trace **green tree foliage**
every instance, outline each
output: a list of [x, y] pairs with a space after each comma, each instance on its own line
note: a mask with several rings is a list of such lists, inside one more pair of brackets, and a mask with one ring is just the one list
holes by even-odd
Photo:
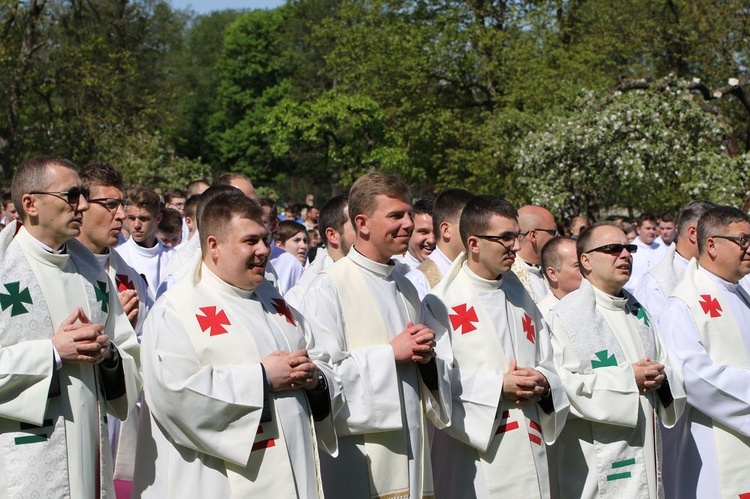
[[549, 207], [554, 212], [567, 217], [583, 212], [598, 217], [599, 210], [617, 207], [630, 210], [657, 212], [679, 210], [689, 199], [704, 198], [720, 203], [741, 206], [750, 177], [747, 154], [733, 158], [727, 153], [727, 141], [731, 139], [731, 131], [726, 122], [710, 112], [682, 85], [656, 90], [635, 90], [623, 93], [617, 92], [598, 99], [591, 95], [581, 100], [574, 117], [559, 118], [542, 130], [527, 137], [520, 149], [518, 165], [519, 181], [531, 195], [531, 202]]

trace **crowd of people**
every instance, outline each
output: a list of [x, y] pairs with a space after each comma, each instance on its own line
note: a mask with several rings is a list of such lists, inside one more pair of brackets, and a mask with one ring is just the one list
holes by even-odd
[[581, 215], [561, 227], [548, 208], [529, 205], [517, 208], [501, 197], [452, 188], [415, 202], [407, 185], [395, 175], [373, 172], [356, 179], [348, 194], [333, 197], [320, 206], [278, 206], [275, 199], [257, 197], [252, 180], [240, 173], [225, 173], [159, 194], [146, 186], [125, 186], [121, 172], [108, 162], [76, 166], [64, 158], [40, 156], [17, 166], [9, 194], [4, 195], [0, 253], [0, 434], [0, 497], [164, 497], [439, 498], [749, 498], [750, 488], [750, 217], [741, 210], [703, 200], [690, 201], [677, 216], [642, 214], [631, 226], [620, 219], [595, 223]]

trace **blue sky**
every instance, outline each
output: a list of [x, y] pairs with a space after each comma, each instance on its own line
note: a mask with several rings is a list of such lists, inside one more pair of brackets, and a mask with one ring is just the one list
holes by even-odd
[[285, 0], [171, 0], [172, 5], [176, 8], [181, 9], [189, 7], [197, 13], [202, 14], [217, 10], [221, 10], [233, 8], [239, 9], [274, 8], [283, 4]]

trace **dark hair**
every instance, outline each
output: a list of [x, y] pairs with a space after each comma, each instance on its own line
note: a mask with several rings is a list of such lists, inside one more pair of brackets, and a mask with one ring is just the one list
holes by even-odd
[[76, 167], [72, 162], [66, 159], [52, 156], [37, 156], [28, 159], [21, 163], [16, 169], [13, 176], [11, 187], [11, 197], [19, 217], [22, 221], [26, 215], [23, 209], [22, 199], [23, 195], [36, 190], [42, 191], [47, 189], [51, 182], [51, 176], [48, 167], [55, 165], [61, 166], [75, 171]]
[[163, 208], [161, 211], [162, 217], [157, 229], [166, 234], [173, 234], [182, 230], [182, 217], [178, 210], [171, 208]]
[[170, 203], [176, 198], [185, 198], [187, 197], [185, 192], [179, 189], [172, 189], [167, 191], [163, 194], [164, 202], [166, 203]]
[[408, 203], [410, 196], [409, 187], [398, 177], [394, 175], [380, 172], [372, 172], [362, 176], [357, 179], [351, 188], [349, 195], [349, 213], [350, 219], [353, 224], [357, 215], [363, 214], [371, 216], [377, 204], [376, 196], [380, 195], [384, 195], [390, 198], [401, 199]]
[[348, 204], [348, 196], [344, 195], [338, 195], [328, 200], [322, 207], [320, 211], [320, 215], [318, 221], [318, 226], [321, 238], [324, 245], [328, 244], [327, 238], [325, 233], [328, 227], [341, 234], [348, 219], [348, 215], [345, 211]]
[[438, 194], [433, 201], [433, 209], [432, 213], [434, 234], [438, 240], [441, 240], [440, 225], [444, 222], [456, 223], [460, 221], [461, 212], [468, 201], [476, 196], [469, 191], [462, 189], [455, 188], [445, 190]]
[[231, 194], [239, 194], [245, 196], [243, 194], [231, 185], [223, 184], [221, 185], [211, 186], [201, 194], [198, 197], [196, 208], [196, 216], [195, 221], [200, 232], [201, 221], [204, 208], [210, 201], [216, 197]]
[[274, 240], [282, 244], [282, 245], [297, 234], [301, 232], [307, 236], [307, 230], [305, 226], [294, 221], [288, 221], [286, 220], [279, 223], [278, 227], [274, 235]]
[[270, 197], [263, 197], [258, 200], [260, 207], [269, 207], [269, 221], [273, 222], [278, 219], [278, 214], [277, 201]]
[[541, 267], [544, 278], [548, 281], [547, 269], [551, 267], [558, 271], [560, 271], [562, 267], [562, 260], [559, 253], [560, 247], [567, 242], [573, 243], [575, 246], [576, 242], [574, 238], [566, 236], [556, 236], [549, 240], [543, 247], [541, 253]]
[[104, 162], [102, 163], [92, 163], [82, 166], [79, 172], [79, 176], [83, 185], [91, 189], [95, 187], [114, 187], [120, 190], [124, 190], [124, 182], [122, 173], [116, 167], [109, 163]]
[[490, 226], [492, 217], [496, 215], [506, 218], [518, 219], [518, 212], [512, 204], [503, 198], [491, 195], [481, 195], [474, 197], [466, 203], [460, 217], [460, 233], [464, 246], [468, 247], [467, 241], [469, 237], [480, 234], [484, 234]]
[[642, 213], [636, 220], [636, 225], [639, 229], [640, 228], [644, 222], [648, 221], [653, 223], [656, 224], [656, 219], [653, 215], [646, 213]]
[[697, 224], [697, 222], [704, 213], [717, 206], [716, 204], [706, 200], [692, 200], [684, 206], [678, 217], [677, 226], [678, 234], [682, 234], [693, 224]]
[[697, 227], [697, 233], [699, 254], [703, 255], [705, 251], [708, 238], [716, 235], [720, 235], [731, 223], [745, 222], [750, 223], [750, 217], [743, 211], [730, 206], [716, 206], [705, 213], [700, 217]]
[[[212, 235], [222, 242], [225, 238], [227, 230], [233, 218], [237, 217], [252, 220], [264, 227], [263, 218], [264, 213], [260, 206], [235, 188], [230, 187], [231, 192], [214, 192], [203, 207], [200, 217], [200, 226], [199, 231], [201, 248], [204, 253], [207, 249], [207, 238]], [[201, 197], [210, 190], [209, 188]]]
[[4, 209], [7, 207], [8, 202], [13, 202], [11, 192], [7, 191], [2, 193], [2, 205]]
[[433, 210], [433, 202], [428, 199], [419, 199], [413, 203], [412, 208], [412, 212], [414, 215], [421, 214], [426, 214], [432, 216]]
[[194, 221], [196, 221], [197, 212], [197, 208], [199, 197], [197, 196], [192, 196], [186, 200], [184, 207], [184, 216], [189, 217]]

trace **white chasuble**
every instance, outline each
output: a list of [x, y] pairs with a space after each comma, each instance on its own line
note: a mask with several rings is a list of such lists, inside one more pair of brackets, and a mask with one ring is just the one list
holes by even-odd
[[134, 492], [145, 497], [248, 497], [311, 498], [322, 497], [314, 427], [304, 390], [267, 392], [271, 421], [262, 421], [265, 382], [260, 360], [275, 351], [295, 351], [306, 347], [304, 325], [272, 286], [266, 281], [253, 291], [245, 291], [229, 285], [217, 277], [196, 258], [191, 273], [181, 280], [158, 301], [147, 318], [144, 334], [144, 389], [147, 417], [142, 421], [137, 454]]
[[[667, 427], [673, 426], [684, 408], [685, 398], [681, 377], [672, 366], [651, 319], [643, 308], [627, 293], [621, 298], [608, 295], [593, 287], [584, 278], [579, 289], [563, 298], [551, 311], [550, 322], [555, 362], [571, 403], [571, 415], [556, 444], [560, 494], [562, 498], [614, 497], [655, 498], [663, 495], [660, 477], [660, 448], [657, 415]], [[639, 393], [631, 365], [645, 357], [664, 364], [668, 382], [659, 392]]]
[[728, 282], [700, 267], [695, 260], [691, 260], [683, 277], [669, 298], [664, 316], [659, 323], [671, 354], [681, 362], [690, 407], [685, 425], [681, 427], [677, 450], [681, 458], [677, 464], [679, 479], [675, 481], [674, 497], [750, 497], [750, 384], [750, 297], [739, 285]]
[[428, 442], [425, 436], [425, 414], [442, 428], [447, 423], [446, 408], [449, 403], [448, 373], [440, 357], [447, 345], [439, 340], [436, 348], [439, 391], [432, 392], [425, 386], [415, 362], [396, 364], [389, 341], [406, 328], [409, 322], [420, 323], [421, 315], [419, 299], [410, 283], [402, 276], [392, 271], [393, 265], [377, 263], [364, 257], [353, 248], [350, 253], [321, 274], [311, 285], [301, 306], [303, 314], [310, 320], [318, 346], [329, 353], [342, 391], [333, 402], [337, 433], [339, 437], [339, 456], [334, 459], [322, 455], [324, 490], [327, 498], [365, 499], [372, 497], [401, 497], [420, 498], [433, 494]]
[[[136, 400], [140, 382], [136, 360], [139, 348], [134, 333], [123, 313], [110, 281], [92, 254], [76, 241], [67, 241], [64, 254], [49, 253], [22, 227], [13, 223], [0, 233], [0, 280], [4, 293], [0, 293], [2, 309], [0, 324], [0, 363], [3, 373], [0, 377], [0, 436], [3, 452], [0, 461], [0, 497], [114, 497], [112, 482], [112, 458], [107, 437], [106, 410], [124, 419]], [[119, 348], [124, 378], [117, 382], [124, 395], [107, 402], [102, 382], [103, 366], [64, 361], [57, 368], [51, 339], [62, 322], [73, 312], [79, 306], [93, 323], [103, 324], [105, 333]]]
[[[568, 409], [567, 397], [555, 371], [547, 328], [531, 298], [515, 274], [509, 273], [496, 280], [485, 280], [473, 273], [466, 265], [466, 257], [462, 254], [455, 261], [442, 281], [425, 300], [425, 308], [436, 323], [435, 331], [444, 330], [450, 335], [453, 353], [451, 374], [452, 402], [451, 426], [435, 434], [433, 442], [433, 457], [436, 481], [436, 498], [473, 497], [480, 498], [503, 497], [550, 497], [550, 488], [545, 445], [554, 442], [565, 421]], [[514, 358], [519, 367], [532, 367], [541, 372], [549, 381], [554, 410], [547, 415], [538, 404], [517, 405], [502, 399], [503, 376]]]

